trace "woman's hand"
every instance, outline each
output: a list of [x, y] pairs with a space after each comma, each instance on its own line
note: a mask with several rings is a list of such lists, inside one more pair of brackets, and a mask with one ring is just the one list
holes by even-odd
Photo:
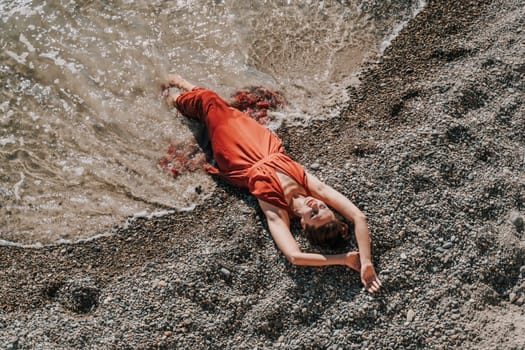
[[354, 270], [360, 273], [361, 267], [359, 252], [350, 252], [346, 254], [345, 261], [345, 265]]
[[361, 280], [365, 287], [368, 292], [374, 293], [378, 291], [382, 286], [380, 281], [376, 274], [375, 270], [372, 263], [366, 263], [361, 266]]

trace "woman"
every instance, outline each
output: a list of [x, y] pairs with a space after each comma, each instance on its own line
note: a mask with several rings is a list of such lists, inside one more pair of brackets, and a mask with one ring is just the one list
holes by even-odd
[[[175, 106], [183, 115], [200, 120], [207, 127], [217, 168], [209, 166], [207, 171], [219, 176], [232, 185], [247, 188], [258, 199], [260, 206], [266, 217], [271, 234], [278, 247], [292, 264], [312, 266], [345, 265], [361, 273], [361, 280], [368, 292], [376, 292], [382, 287], [371, 260], [370, 238], [365, 216], [353, 203], [336, 190], [322, 182], [286, 155], [280, 139], [264, 127], [238, 110], [231, 107], [215, 93], [209, 90], [197, 87], [177, 75], [169, 75], [167, 83], [162, 86], [168, 106]], [[332, 246], [342, 239], [348, 238], [348, 226], [337, 219], [329, 207], [333, 208], [354, 224], [355, 233], [359, 252], [350, 252], [345, 254], [329, 255], [302, 252], [290, 231], [290, 218], [299, 217], [304, 234], [315, 244]], [[169, 95], [169, 87], [177, 87], [185, 92], [178, 96]]]

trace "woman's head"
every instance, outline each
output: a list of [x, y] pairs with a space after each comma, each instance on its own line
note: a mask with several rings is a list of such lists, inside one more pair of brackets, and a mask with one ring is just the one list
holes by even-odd
[[313, 244], [322, 247], [334, 249], [341, 247], [345, 244], [349, 237], [348, 229], [348, 225], [337, 219], [336, 219], [317, 227], [306, 224], [302, 230], [306, 238]]
[[296, 214], [301, 218], [301, 224], [304, 234], [309, 240], [313, 244], [323, 247], [336, 248], [343, 245], [349, 236], [348, 231], [348, 225], [335, 218], [334, 212], [322, 201], [312, 197], [303, 197], [296, 202], [295, 209]]

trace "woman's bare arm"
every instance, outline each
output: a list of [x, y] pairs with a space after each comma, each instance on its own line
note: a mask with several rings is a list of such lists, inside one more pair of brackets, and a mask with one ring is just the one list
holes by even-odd
[[372, 292], [379, 290], [381, 284], [375, 272], [372, 262], [371, 256], [370, 235], [365, 215], [347, 198], [339, 192], [323, 182], [313, 175], [307, 172], [307, 179], [310, 191], [312, 192], [313, 196], [324, 201], [328, 205], [334, 209], [354, 224], [356, 239], [360, 255], [361, 269], [361, 277], [366, 289]]
[[333, 255], [326, 255], [314, 253], [308, 253], [302, 252], [292, 235], [289, 228], [289, 216], [284, 210], [259, 199], [259, 203], [267, 219], [269, 228], [272, 236], [276, 244], [290, 262], [295, 265], [314, 266], [339, 265], [345, 265], [359, 272], [360, 270], [359, 254], [355, 252]]

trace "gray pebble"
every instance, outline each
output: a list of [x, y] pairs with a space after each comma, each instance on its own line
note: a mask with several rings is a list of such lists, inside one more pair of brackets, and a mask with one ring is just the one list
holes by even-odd
[[513, 212], [510, 217], [510, 220], [513, 225], [518, 229], [522, 229], [524, 224], [524, 222], [523, 218], [520, 213], [516, 212]]
[[512, 304], [513, 303], [517, 300], [518, 297], [516, 293], [512, 292], [509, 295], [509, 300]]
[[220, 273], [222, 274], [224, 278], [229, 280], [231, 277], [231, 272], [227, 269], [223, 267], [223, 268], [220, 269]]
[[443, 249], [448, 249], [452, 248], [454, 244], [451, 242], [446, 242], [443, 246], [442, 245]]
[[414, 320], [415, 316], [415, 312], [411, 309], [409, 309], [407, 313], [406, 320], [407, 318], [407, 322], [412, 322]]

